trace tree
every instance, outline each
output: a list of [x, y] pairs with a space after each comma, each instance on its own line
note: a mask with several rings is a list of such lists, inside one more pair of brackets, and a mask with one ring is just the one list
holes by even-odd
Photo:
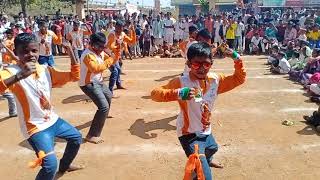
[[202, 10], [204, 13], [208, 13], [209, 11], [209, 4], [208, 0], [199, 0], [199, 2], [201, 6]]
[[22, 11], [26, 17], [27, 14], [26, 8], [27, 4], [27, 0], [20, 0], [21, 9], [21, 13]]

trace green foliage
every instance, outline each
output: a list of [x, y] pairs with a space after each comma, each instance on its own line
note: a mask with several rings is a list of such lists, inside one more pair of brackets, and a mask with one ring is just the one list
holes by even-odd
[[206, 13], [209, 12], [209, 1], [207, 0], [198, 0], [201, 6], [202, 10], [202, 12]]

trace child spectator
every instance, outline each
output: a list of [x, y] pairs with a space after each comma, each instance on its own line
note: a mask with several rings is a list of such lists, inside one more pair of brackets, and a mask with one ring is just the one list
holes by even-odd
[[287, 61], [285, 53], [281, 51], [281, 52], [278, 53], [278, 56], [279, 62], [278, 66], [274, 66], [273, 63], [271, 67], [271, 72], [278, 74], [285, 74], [289, 73], [291, 67], [290, 66], [289, 62]]
[[260, 37], [258, 32], [255, 32], [253, 38], [252, 36], [250, 47], [249, 46], [250, 50], [250, 54], [255, 53], [259, 54], [260, 49], [260, 45], [261, 47], [263, 43], [262, 42], [262, 38]]
[[147, 24], [146, 23], [145, 28], [143, 31], [143, 35], [142, 33], [143, 39], [143, 57], [148, 56], [150, 56], [150, 52], [151, 40], [151, 36], [152, 36], [149, 24]]

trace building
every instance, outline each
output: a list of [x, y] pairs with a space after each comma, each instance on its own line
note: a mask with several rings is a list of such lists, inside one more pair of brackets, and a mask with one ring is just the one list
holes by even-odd
[[[178, 13], [182, 15], [186, 14], [191, 15], [199, 14], [201, 11], [201, 7], [198, 0], [172, 0], [171, 3], [171, 5], [176, 7], [176, 9], [180, 12]], [[209, 10], [214, 11], [221, 11], [234, 9], [236, 6], [236, 0], [209, 0]]]

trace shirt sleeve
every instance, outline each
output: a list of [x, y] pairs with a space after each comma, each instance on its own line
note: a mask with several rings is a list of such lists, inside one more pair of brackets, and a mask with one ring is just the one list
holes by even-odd
[[63, 71], [57, 70], [57, 69], [52, 67], [48, 67], [48, 69], [50, 73], [51, 77], [52, 85], [53, 88], [58, 87], [60, 87], [64, 85], [69, 82], [74, 82], [79, 80], [80, 78], [80, 65], [78, 64], [74, 64], [76, 65], [71, 65], [71, 71]]
[[100, 64], [98, 62], [95, 56], [91, 54], [87, 54], [84, 58], [83, 62], [87, 67], [89, 71], [89, 72], [96, 73], [100, 73], [107, 69], [110, 65], [110, 63], [109, 59], [103, 59], [105, 60], [104, 63]]
[[234, 61], [234, 66], [235, 70], [233, 75], [227, 76], [222, 75], [224, 74], [220, 74], [220, 78], [219, 82], [218, 93], [219, 94], [229, 91], [242, 84], [245, 82], [246, 74], [246, 72], [244, 68], [242, 60], [238, 60]]
[[54, 44], [58, 45], [62, 44], [62, 37], [61, 33], [58, 33], [57, 36], [54, 32], [50, 32], [52, 33], [53, 41]]
[[129, 37], [126, 35], [124, 35], [124, 41], [128, 43], [130, 45], [134, 44], [135, 42], [136, 44], [136, 35], [135, 31], [131, 30], [129, 30], [130, 32], [130, 37]]
[[[7, 70], [1, 70], [0, 73], [0, 94], [5, 92], [9, 87], [5, 84], [4, 80], [5, 80], [11, 77], [13, 75]], [[13, 84], [12, 86], [14, 86]]]
[[174, 101], [178, 100], [178, 89], [181, 88], [181, 83], [179, 78], [176, 78], [172, 80], [167, 84], [165, 85], [154, 89], [151, 93], [151, 98], [153, 101], [160, 102], [165, 102]]

